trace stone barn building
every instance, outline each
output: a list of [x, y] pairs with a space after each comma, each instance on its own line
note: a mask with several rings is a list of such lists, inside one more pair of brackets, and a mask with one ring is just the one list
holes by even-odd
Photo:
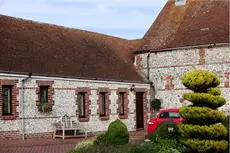
[[230, 65], [229, 30], [229, 0], [178, 0], [177, 2], [169, 1], [162, 10], [150, 28], [146, 33], [143, 38], [141, 46], [135, 55], [135, 63], [141, 73], [153, 83], [155, 91], [155, 98], [162, 99], [164, 108], [182, 106], [184, 101], [182, 97], [183, 93], [188, 92], [181, 83], [180, 76], [191, 69], [208, 69], [215, 72], [221, 79], [222, 84], [220, 86], [223, 95], [227, 100], [227, 104], [221, 109], [229, 113], [230, 111], [230, 85], [229, 81], [230, 73]]
[[[162, 99], [164, 109], [182, 106], [183, 99], [182, 94], [187, 91], [180, 82], [179, 77], [190, 69], [209, 69], [217, 73], [221, 78], [222, 83], [220, 87], [228, 103], [221, 109], [229, 113], [230, 89], [230, 60], [229, 37], [229, 0], [223, 0], [219, 1], [211, 0], [196, 1], [192, 0], [169, 0], [157, 18], [142, 39], [128, 40], [86, 31], [30, 21], [7, 16], [0, 15], [0, 139], [16, 139], [38, 137], [52, 137], [55, 121], [59, 119], [61, 115], [68, 114], [78, 124], [80, 129], [86, 130], [92, 135], [106, 130], [111, 121], [119, 118], [125, 123], [130, 131], [145, 129], [148, 118], [151, 111], [149, 101], [154, 98]], [[44, 103], [48, 106], [48, 113], [40, 108]]]

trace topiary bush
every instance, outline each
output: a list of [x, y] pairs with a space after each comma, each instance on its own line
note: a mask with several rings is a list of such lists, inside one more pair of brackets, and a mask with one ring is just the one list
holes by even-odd
[[224, 113], [217, 110], [217, 108], [223, 106], [226, 102], [224, 98], [220, 96], [221, 94], [220, 90], [216, 87], [220, 84], [220, 80], [213, 72], [206, 70], [192, 70], [181, 77], [182, 82], [184, 86], [195, 92], [193, 93], [187, 93], [183, 95], [184, 99], [192, 102], [192, 105], [183, 107], [180, 110], [180, 114], [183, 119], [183, 124], [179, 125], [179, 130], [183, 139], [184, 144], [192, 150], [192, 152], [199, 153], [223, 153], [228, 147], [228, 143], [225, 139], [228, 133], [227, 128], [221, 123], [227, 119]]
[[108, 143], [115, 145], [121, 145], [128, 144], [129, 140], [129, 133], [127, 127], [123, 122], [118, 119], [116, 120], [112, 122], [111, 122], [105, 135], [105, 141]]
[[207, 89], [212, 88], [213, 88], [217, 87], [220, 83], [220, 79], [212, 72], [208, 70], [192, 70], [188, 72], [181, 77], [182, 82], [184, 86], [191, 90], [195, 92], [207, 92]]

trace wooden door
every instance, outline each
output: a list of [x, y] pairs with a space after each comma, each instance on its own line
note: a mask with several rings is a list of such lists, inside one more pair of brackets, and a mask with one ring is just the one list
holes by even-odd
[[144, 127], [144, 118], [143, 103], [143, 94], [145, 93], [140, 92], [136, 92], [136, 128], [139, 129], [143, 129]]

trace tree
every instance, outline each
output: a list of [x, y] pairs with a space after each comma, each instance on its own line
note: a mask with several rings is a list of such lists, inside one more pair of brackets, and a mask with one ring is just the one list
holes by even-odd
[[228, 147], [228, 142], [224, 140], [227, 136], [228, 132], [226, 128], [222, 123], [226, 118], [225, 113], [217, 110], [217, 108], [222, 106], [226, 103], [224, 97], [220, 96], [221, 92], [219, 88], [215, 88], [220, 84], [220, 79], [213, 72], [206, 70], [192, 70], [183, 75], [181, 78], [183, 85], [188, 89], [193, 91], [195, 93], [185, 93], [183, 96], [184, 99], [189, 101], [193, 104], [189, 106], [185, 106], [180, 109], [180, 114], [184, 120], [183, 119], [183, 124], [179, 124], [179, 130], [182, 136], [184, 144], [194, 152], [199, 153], [221, 153], [225, 151]]

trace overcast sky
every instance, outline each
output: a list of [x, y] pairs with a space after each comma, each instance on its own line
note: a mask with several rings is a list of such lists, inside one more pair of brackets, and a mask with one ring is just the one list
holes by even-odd
[[141, 38], [150, 26], [166, 2], [166, 0], [0, 0], [0, 14], [18, 17], [43, 22], [50, 23], [92, 31], [111, 35], [129, 39], [134, 39]]

